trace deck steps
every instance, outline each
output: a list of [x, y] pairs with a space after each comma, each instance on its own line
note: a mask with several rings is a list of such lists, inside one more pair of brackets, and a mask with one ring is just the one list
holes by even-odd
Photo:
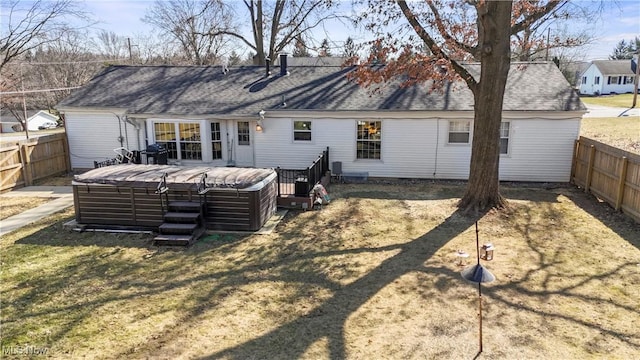
[[159, 233], [153, 240], [154, 245], [179, 246], [187, 246], [199, 238], [205, 231], [203, 220], [204, 204], [196, 201], [173, 201], [168, 203], [168, 210], [163, 217], [163, 222], [158, 229]]
[[169, 220], [173, 222], [179, 223], [183, 223], [194, 222], [198, 221], [201, 215], [199, 212], [167, 212], [164, 216], [164, 221]]

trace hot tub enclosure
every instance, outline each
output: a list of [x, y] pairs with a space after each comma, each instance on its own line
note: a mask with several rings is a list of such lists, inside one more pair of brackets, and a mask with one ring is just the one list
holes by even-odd
[[[76, 222], [80, 224], [139, 228], [143, 229], [156, 228], [163, 223], [163, 203], [156, 191], [165, 173], [168, 201], [205, 201], [205, 225], [208, 230], [223, 230], [254, 231], [260, 229], [276, 210], [277, 202], [277, 173], [272, 169], [217, 167], [184, 167], [164, 165], [145, 165], [123, 164], [95, 169], [74, 177], [73, 185]], [[198, 191], [198, 185], [205, 173], [206, 194], [200, 195]]]

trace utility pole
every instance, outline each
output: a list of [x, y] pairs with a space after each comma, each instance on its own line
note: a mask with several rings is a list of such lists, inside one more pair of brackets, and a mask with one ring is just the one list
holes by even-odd
[[22, 95], [23, 115], [23, 121], [22, 121], [24, 128], [26, 139], [29, 139], [29, 134], [28, 125], [27, 118], [28, 120], [26, 105], [26, 95], [24, 87], [23, 63], [20, 63], [21, 86]]
[[133, 65], [132, 53], [132, 49], [131, 40], [128, 36], [127, 40], [128, 48], [129, 55], [130, 65]]
[[549, 52], [550, 40], [550, 26], [547, 30], [547, 35], [546, 48], [545, 61], [548, 61]]
[[632, 108], [636, 107], [638, 91], [639, 87], [640, 69], [640, 50], [639, 50], [635, 52], [637, 56], [636, 59], [636, 68], [634, 80], [634, 93], [633, 97]]

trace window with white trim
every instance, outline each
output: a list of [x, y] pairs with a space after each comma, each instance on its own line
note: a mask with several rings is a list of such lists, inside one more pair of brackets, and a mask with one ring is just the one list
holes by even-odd
[[508, 154], [509, 149], [510, 129], [510, 122], [501, 122], [500, 131], [500, 154]]
[[238, 134], [238, 145], [250, 145], [250, 131], [249, 122], [241, 121], [238, 124], [237, 128]]
[[167, 157], [172, 160], [202, 160], [202, 148], [200, 130], [200, 124], [196, 123], [168, 122], [156, 122], [154, 125], [154, 134], [155, 142], [166, 148], [168, 152]]
[[220, 123], [216, 122], [210, 123], [211, 127], [212, 154], [212, 159], [217, 160], [222, 159], [222, 143], [220, 127]]
[[632, 76], [626, 76], [625, 79], [625, 84], [634, 84], [634, 77]]
[[594, 84], [597, 85], [600, 83], [600, 77], [598, 76], [597, 75], [594, 79]]
[[357, 136], [356, 140], [357, 150], [356, 159], [381, 159], [381, 121], [357, 121]]
[[294, 141], [311, 141], [312, 139], [311, 125], [311, 121], [294, 121], [293, 125], [293, 137]]
[[584, 76], [582, 78], [582, 84], [587, 84], [587, 78], [588, 77]]
[[621, 79], [617, 76], [609, 76], [608, 79], [608, 84], [619, 84], [620, 80]]
[[472, 122], [468, 121], [449, 121], [448, 138], [448, 143], [453, 144], [468, 144], [470, 141], [470, 123]]

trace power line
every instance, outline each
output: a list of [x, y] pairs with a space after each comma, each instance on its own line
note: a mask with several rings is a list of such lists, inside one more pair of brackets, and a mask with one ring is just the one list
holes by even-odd
[[57, 62], [25, 62], [17, 63], [20, 65], [56, 65], [73, 64], [96, 63], [103, 63], [122, 61], [128, 61], [128, 59], [126, 58], [120, 58], [116, 59], [112, 59], [94, 60], [79, 61]]
[[24, 94], [31, 93], [37, 93], [44, 92], [57, 91], [70, 90], [80, 88], [80, 86], [77, 86], [73, 87], [60, 88], [50, 89], [30, 90], [16, 91], [4, 92], [0, 92], [0, 95]]

